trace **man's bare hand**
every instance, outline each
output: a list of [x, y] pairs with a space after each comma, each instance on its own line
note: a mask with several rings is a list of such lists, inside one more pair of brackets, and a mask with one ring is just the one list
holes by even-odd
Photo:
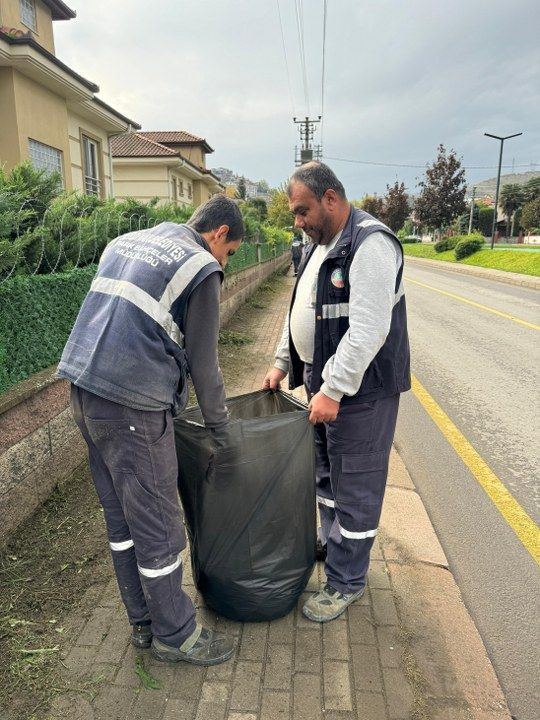
[[310, 423], [315, 424], [334, 421], [339, 413], [340, 403], [330, 398], [320, 391], [314, 395], [309, 403], [308, 408], [310, 410], [309, 421]]
[[266, 375], [263, 382], [262, 388], [265, 389], [275, 390], [279, 390], [281, 381], [286, 377], [287, 373], [279, 368], [273, 367]]

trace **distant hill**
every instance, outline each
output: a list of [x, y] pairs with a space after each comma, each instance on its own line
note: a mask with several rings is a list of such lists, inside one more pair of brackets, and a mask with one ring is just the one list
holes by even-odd
[[242, 176], [246, 185], [246, 197], [261, 197], [267, 199], [269, 191], [268, 183], [265, 180], [253, 181], [246, 177], [239, 175], [233, 171], [227, 168], [219, 167], [221, 168], [212, 168], [212, 173], [218, 177], [223, 184], [230, 186], [232, 185], [237, 186]]
[[[533, 178], [540, 177], [540, 171], [530, 171], [526, 172], [501, 175], [500, 184], [501, 189], [506, 184], [516, 184], [523, 185]], [[496, 177], [475, 183], [476, 191], [476, 198], [488, 195], [494, 197], [496, 190]], [[472, 183], [468, 189], [467, 195], [469, 198], [472, 190]]]

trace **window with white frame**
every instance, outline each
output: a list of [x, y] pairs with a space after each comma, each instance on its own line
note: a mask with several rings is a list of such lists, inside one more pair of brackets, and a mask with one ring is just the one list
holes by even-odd
[[39, 170], [44, 170], [49, 173], [58, 172], [63, 180], [62, 163], [62, 152], [55, 148], [29, 138], [29, 155], [32, 166]]
[[191, 199], [192, 197], [192, 184], [190, 183], [188, 183], [187, 190], [188, 198]]
[[183, 180], [179, 180], [179, 192], [180, 196], [183, 196], [184, 194], [184, 185]]
[[83, 152], [84, 189], [86, 194], [91, 195], [101, 195], [101, 190], [100, 165], [99, 160], [100, 146], [99, 142], [85, 135], [82, 135]]
[[19, 0], [20, 11], [20, 15], [22, 23], [35, 32], [37, 31], [36, 13], [35, 0]]

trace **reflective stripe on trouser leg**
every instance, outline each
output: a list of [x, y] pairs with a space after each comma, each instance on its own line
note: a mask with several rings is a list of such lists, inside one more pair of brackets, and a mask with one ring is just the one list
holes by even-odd
[[335, 502], [333, 522], [328, 534], [326, 572], [329, 583], [338, 590], [345, 593], [357, 591], [365, 585], [370, 553], [378, 527], [386, 483], [389, 457], [394, 433], [400, 396], [396, 396], [356, 405], [345, 405], [341, 407], [337, 420], [326, 428], [332, 495]]
[[131, 540], [131, 544], [128, 548], [121, 550], [116, 550], [112, 547], [115, 543], [110, 542], [112, 560], [121, 596], [127, 611], [128, 617], [131, 624], [135, 624], [149, 620], [150, 616], [138, 571], [134, 545]]
[[120, 501], [115, 489], [112, 477], [89, 433], [83, 412], [81, 392], [76, 386], [71, 387], [71, 404], [75, 420], [88, 446], [89, 452], [89, 464], [94, 484], [103, 509], [108, 532], [110, 548], [117, 582], [130, 624], [149, 620], [149, 613], [139, 576], [133, 543]]
[[195, 612], [193, 604], [181, 587], [182, 573], [180, 554], [186, 544], [177, 488], [177, 462], [171, 413], [167, 411], [145, 412], [117, 405], [87, 392], [83, 399], [86, 425], [104, 463], [109, 467], [116, 495], [119, 499], [127, 531], [122, 537], [110, 537], [110, 542], [121, 542], [131, 537], [135, 548], [119, 552], [112, 551], [116, 567], [123, 555], [133, 557], [131, 566], [143, 591], [152, 623], [152, 631], [155, 637], [169, 645], [179, 647], [195, 628]]

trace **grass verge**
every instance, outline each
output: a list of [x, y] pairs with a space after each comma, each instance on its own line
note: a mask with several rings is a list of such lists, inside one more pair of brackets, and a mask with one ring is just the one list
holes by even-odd
[[498, 249], [494, 252], [490, 249], [480, 250], [471, 256], [460, 261], [456, 260], [453, 250], [440, 253], [436, 253], [432, 245], [424, 244], [404, 244], [405, 255], [472, 266], [482, 267], [535, 276], [540, 276], [540, 252], [522, 252], [512, 249]]

